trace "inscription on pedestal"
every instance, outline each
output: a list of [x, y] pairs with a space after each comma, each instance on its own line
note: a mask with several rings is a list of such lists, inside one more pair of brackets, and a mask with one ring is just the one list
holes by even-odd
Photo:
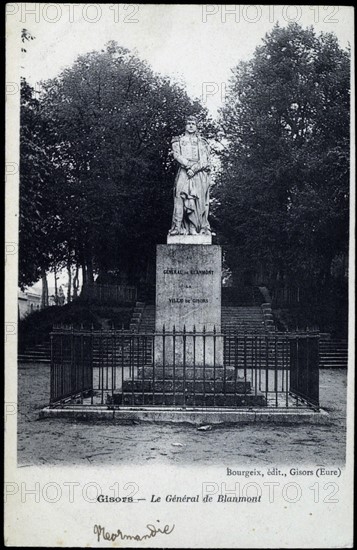
[[[174, 342], [171, 336], [165, 337], [165, 360], [168, 364], [172, 363], [174, 354], [176, 364], [204, 364], [209, 365], [223, 363], [222, 339], [210, 335], [214, 330], [219, 333], [221, 329], [221, 250], [220, 246], [170, 244], [157, 246], [156, 287], [156, 311], [155, 326], [156, 332], [162, 332], [164, 326], [166, 331], [172, 331], [174, 327], [178, 333], [185, 329], [189, 334], [195, 329], [198, 334], [202, 333], [204, 328], [208, 336], [187, 337], [184, 343], [182, 338], [178, 335]], [[161, 364], [163, 352], [163, 341], [155, 347], [155, 364]]]

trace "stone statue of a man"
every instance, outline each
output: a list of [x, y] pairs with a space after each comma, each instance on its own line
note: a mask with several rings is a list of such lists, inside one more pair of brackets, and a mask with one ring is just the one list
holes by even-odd
[[211, 235], [208, 219], [209, 205], [210, 171], [210, 148], [207, 140], [199, 135], [197, 131], [197, 122], [195, 117], [189, 116], [186, 120], [185, 134], [172, 138], [172, 144], [173, 156], [180, 166], [175, 180], [174, 193], [174, 208], [171, 228], [168, 235]]

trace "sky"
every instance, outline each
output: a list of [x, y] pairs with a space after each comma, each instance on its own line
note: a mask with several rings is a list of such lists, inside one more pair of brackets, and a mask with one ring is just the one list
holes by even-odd
[[109, 40], [115, 40], [121, 45], [136, 51], [139, 57], [148, 61], [155, 71], [172, 77], [185, 85], [190, 96], [200, 98], [215, 118], [224, 98], [224, 90], [232, 69], [239, 61], [251, 58], [256, 47], [277, 21], [282, 26], [286, 26], [289, 20], [296, 21], [303, 26], [313, 25], [317, 32], [335, 32], [342, 47], [353, 41], [353, 7], [274, 5], [236, 5], [196, 4], [192, 5], [98, 4], [23, 4], [7, 4], [9, 32], [26, 27], [36, 38], [26, 45], [27, 51], [21, 61], [21, 71], [33, 85], [42, 80], [56, 76], [64, 68], [71, 65], [79, 54], [102, 49]]
[[[171, 77], [185, 86], [188, 93], [192, 98], [198, 98], [206, 105], [213, 117], [217, 116], [218, 110], [224, 99], [224, 94], [231, 71], [240, 61], [250, 59], [256, 48], [277, 22], [282, 26], [286, 26], [289, 20], [298, 22], [304, 27], [312, 25], [317, 32], [334, 32], [343, 48], [353, 42], [353, 7], [274, 5], [229, 5], [207, 4], [179, 5], [112, 4], [81, 4], [7, 3], [8, 63], [18, 63], [18, 73], [24, 76], [35, 87], [40, 81], [57, 76], [64, 68], [71, 66], [78, 56], [94, 50], [100, 51], [108, 41], [113, 40], [135, 52], [150, 64], [154, 71]], [[24, 27], [36, 38], [25, 45], [26, 53], [21, 55], [20, 31]], [[66, 275], [61, 275], [59, 283], [66, 283]], [[48, 283], [53, 286], [53, 276]]]

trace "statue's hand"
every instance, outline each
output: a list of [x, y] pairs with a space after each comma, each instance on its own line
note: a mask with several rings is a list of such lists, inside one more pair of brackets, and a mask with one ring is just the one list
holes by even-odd
[[192, 178], [194, 175], [194, 173], [192, 169], [190, 167], [187, 171], [187, 174], [189, 178]]

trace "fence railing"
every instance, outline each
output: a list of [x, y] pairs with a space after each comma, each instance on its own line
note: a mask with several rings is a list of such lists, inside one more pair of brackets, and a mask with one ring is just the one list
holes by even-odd
[[150, 333], [136, 333], [126, 330], [99, 331], [95, 330], [75, 330], [71, 327], [53, 330], [51, 337], [51, 405], [69, 401], [83, 405], [106, 405], [110, 407], [143, 406], [218, 407], [272, 407], [276, 408], [303, 407], [319, 408], [319, 338], [317, 333], [278, 334], [266, 335], [233, 332], [201, 331], [165, 331]]
[[81, 298], [85, 300], [96, 301], [102, 303], [134, 303], [137, 299], [137, 289], [135, 286], [119, 285], [91, 284], [86, 283], [83, 287], [81, 294]]

